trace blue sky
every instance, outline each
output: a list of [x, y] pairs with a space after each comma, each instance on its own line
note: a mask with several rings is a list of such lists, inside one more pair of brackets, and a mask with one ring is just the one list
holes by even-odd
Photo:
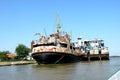
[[79, 35], [82, 36], [83, 40], [90, 40], [96, 38], [104, 39], [105, 43], [105, 45], [109, 47], [110, 55], [120, 55], [120, 46], [119, 48], [120, 42], [120, 0], [0, 0], [0, 51], [7, 50], [12, 51], [10, 52], [15, 53], [15, 49], [17, 45], [22, 43], [29, 47], [32, 40], [34, 40], [38, 37], [34, 35], [36, 32], [40, 32], [41, 34], [45, 35], [44, 30], [45, 29], [47, 34], [49, 34], [56, 31], [56, 13], [58, 12], [60, 17], [61, 29], [67, 32], [68, 32], [72, 31], [73, 41], [77, 41], [77, 39], [76, 39]]

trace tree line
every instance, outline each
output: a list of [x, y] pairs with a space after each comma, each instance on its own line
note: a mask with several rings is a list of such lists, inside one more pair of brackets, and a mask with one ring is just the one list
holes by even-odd
[[19, 44], [15, 49], [16, 56], [10, 57], [7, 56], [7, 54], [11, 54], [11, 52], [9, 51], [0, 51], [0, 61], [5, 61], [18, 60], [23, 60], [28, 56], [30, 52], [30, 48], [29, 48], [23, 44]]

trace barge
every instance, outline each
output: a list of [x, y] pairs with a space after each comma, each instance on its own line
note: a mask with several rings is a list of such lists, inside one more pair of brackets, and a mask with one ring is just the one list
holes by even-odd
[[109, 52], [108, 47], [105, 46], [104, 41], [105, 40], [97, 39], [93, 39], [95, 40], [85, 41], [84, 42], [84, 49], [85, 49], [83, 54], [84, 54], [83, 60], [89, 60], [87, 61], [94, 60], [109, 60]]

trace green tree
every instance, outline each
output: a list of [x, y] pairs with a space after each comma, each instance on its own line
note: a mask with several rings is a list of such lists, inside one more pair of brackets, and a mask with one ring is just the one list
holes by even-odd
[[22, 44], [20, 44], [16, 47], [15, 51], [19, 59], [23, 59], [29, 55], [30, 50], [31, 49]]
[[7, 55], [8, 54], [11, 52], [7, 51], [0, 51], [0, 61], [5, 61], [9, 59]]

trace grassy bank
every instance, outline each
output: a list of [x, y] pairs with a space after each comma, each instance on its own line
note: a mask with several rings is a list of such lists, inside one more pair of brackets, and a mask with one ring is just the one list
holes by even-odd
[[18, 65], [29, 64], [33, 64], [37, 62], [34, 61], [14, 61], [10, 62], [0, 62], [0, 66], [4, 66], [11, 65]]

